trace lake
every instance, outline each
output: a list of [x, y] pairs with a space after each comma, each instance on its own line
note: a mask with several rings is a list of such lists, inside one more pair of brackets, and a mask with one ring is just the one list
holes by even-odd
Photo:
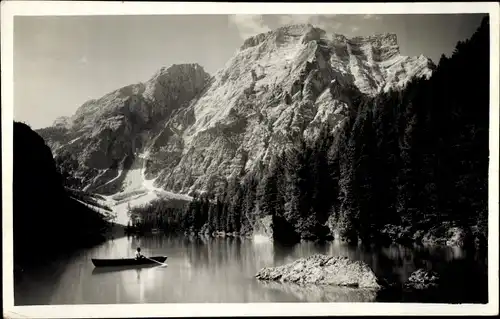
[[[398, 245], [386, 247], [367, 249], [335, 241], [324, 244], [304, 242], [288, 247], [276, 244], [262, 237], [252, 239], [230, 238], [197, 238], [158, 235], [139, 238], [125, 237], [113, 239], [93, 248], [80, 251], [24, 275], [15, 287], [15, 305], [101, 304], [132, 303], [267, 302], [328, 302], [423, 301], [398, 293], [382, 295], [370, 290], [350, 288], [313, 286], [307, 287], [275, 283], [261, 283], [253, 277], [263, 267], [281, 265], [316, 253], [345, 256], [368, 263], [377, 275], [403, 283], [415, 269], [422, 267], [446, 273], [453, 283], [448, 292], [440, 294], [441, 302], [487, 302], [486, 258], [460, 248], [408, 248]], [[133, 256], [136, 246], [140, 246], [144, 255], [167, 255], [167, 267], [153, 266], [142, 268], [107, 271], [94, 268], [90, 258], [119, 258]]]

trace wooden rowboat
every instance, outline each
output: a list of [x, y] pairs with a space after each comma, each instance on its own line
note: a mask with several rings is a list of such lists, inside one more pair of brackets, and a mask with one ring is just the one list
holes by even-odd
[[164, 263], [167, 258], [166, 256], [157, 256], [153, 257], [143, 258], [138, 259], [132, 258], [110, 259], [98, 259], [92, 258], [92, 262], [95, 267], [104, 267], [129, 266], [146, 265], [160, 263]]

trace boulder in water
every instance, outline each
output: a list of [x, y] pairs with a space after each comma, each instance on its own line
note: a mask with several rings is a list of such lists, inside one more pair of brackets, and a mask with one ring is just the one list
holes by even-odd
[[336, 256], [336, 257], [317, 254], [309, 257], [300, 259], [292, 263], [286, 265], [275, 267], [267, 267], [262, 269], [257, 273], [256, 278], [260, 280], [290, 282], [297, 284], [308, 284], [329, 285], [379, 289], [381, 286], [376, 276], [372, 270], [366, 263], [359, 261], [353, 261], [346, 257]]
[[459, 227], [453, 227], [448, 230], [446, 235], [447, 235], [446, 245], [449, 246], [463, 247], [467, 245], [471, 240], [471, 232], [466, 229]]
[[426, 270], [421, 268], [413, 272], [410, 276], [407, 281], [403, 286], [408, 289], [425, 290], [423, 289], [437, 288], [440, 280], [439, 275], [435, 272]]

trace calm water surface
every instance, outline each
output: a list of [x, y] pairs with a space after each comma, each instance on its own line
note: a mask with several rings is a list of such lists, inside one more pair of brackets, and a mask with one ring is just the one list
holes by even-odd
[[[438, 270], [457, 269], [457, 291], [467, 292], [468, 284], [463, 277], [474, 277], [475, 272], [483, 266], [472, 254], [460, 249], [447, 248], [423, 249], [411, 249], [396, 245], [388, 247], [368, 250], [334, 241], [326, 244], [306, 242], [290, 247], [283, 247], [263, 239], [215, 238], [206, 239], [181, 237], [170, 237], [160, 235], [140, 238], [124, 237], [108, 241], [99, 246], [86, 250], [25, 275], [15, 288], [15, 305], [99, 304], [130, 303], [248, 302], [316, 302], [381, 301], [376, 292], [362, 289], [331, 287], [302, 287], [285, 284], [260, 282], [253, 277], [262, 267], [281, 265], [317, 253], [346, 256], [355, 260], [362, 260], [369, 264], [377, 275], [402, 282], [406, 280], [413, 271], [421, 267]], [[101, 270], [93, 266], [90, 258], [119, 258], [132, 256], [138, 245], [146, 256], [167, 255], [167, 267], [150, 266], [146, 268]], [[471, 271], [464, 264], [480, 267]], [[476, 296], [477, 288], [470, 288]]]

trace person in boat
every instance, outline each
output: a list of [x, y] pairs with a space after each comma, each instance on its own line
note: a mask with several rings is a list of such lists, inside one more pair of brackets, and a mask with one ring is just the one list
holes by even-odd
[[141, 259], [145, 257], [141, 254], [141, 249], [139, 246], [136, 250], [135, 257], [137, 259]]

